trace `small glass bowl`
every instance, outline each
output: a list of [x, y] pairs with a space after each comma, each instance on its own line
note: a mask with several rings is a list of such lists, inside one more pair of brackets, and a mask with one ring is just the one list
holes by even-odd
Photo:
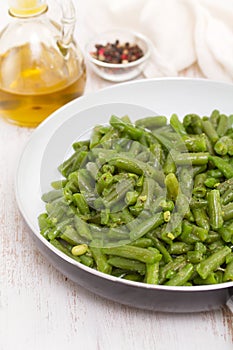
[[[102, 33], [93, 38], [86, 46], [86, 56], [92, 67], [95, 73], [97, 74], [102, 78], [114, 82], [120, 82], [130, 80], [136, 77], [141, 74], [150, 55], [150, 42], [148, 38], [141, 34], [137, 32], [132, 31], [123, 29], [116, 29], [118, 30], [113, 30]], [[94, 58], [91, 53], [96, 51], [95, 45], [98, 44], [106, 45], [108, 43], [114, 43], [118, 39], [120, 43], [124, 43], [128, 42], [131, 44], [136, 44], [142, 49], [143, 53], [142, 57], [132, 62], [124, 63], [110, 63], [104, 62]]]

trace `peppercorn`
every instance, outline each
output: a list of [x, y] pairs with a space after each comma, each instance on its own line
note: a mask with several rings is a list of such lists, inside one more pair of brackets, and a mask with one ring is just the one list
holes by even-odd
[[109, 43], [109, 42], [105, 45], [100, 44], [96, 44], [95, 47], [96, 51], [95, 52], [91, 52], [92, 57], [103, 62], [110, 63], [118, 63], [116, 64], [122, 63], [122, 64], [135, 61], [142, 57], [144, 54], [141, 48], [136, 44], [131, 44], [128, 42], [121, 44], [119, 40], [117, 38], [114, 43]]

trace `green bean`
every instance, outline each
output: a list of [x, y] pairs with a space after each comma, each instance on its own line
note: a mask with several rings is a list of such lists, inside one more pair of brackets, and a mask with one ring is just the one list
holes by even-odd
[[232, 228], [228, 226], [224, 226], [222, 227], [217, 231], [220, 233], [220, 234], [222, 238], [225, 242], [231, 242], [233, 237], [233, 228]]
[[163, 150], [161, 144], [159, 143], [155, 140], [154, 139], [154, 143], [150, 145], [149, 149], [152, 155], [154, 155], [155, 159], [157, 159], [158, 163], [158, 164], [162, 164], [164, 160], [165, 157], [164, 156]]
[[38, 216], [38, 222], [40, 230], [44, 230], [50, 228], [51, 228], [52, 224], [51, 220], [48, 218], [48, 214], [47, 213], [43, 213]]
[[209, 221], [209, 219], [205, 210], [206, 209], [200, 208], [193, 208], [192, 211], [195, 220], [197, 225], [209, 231], [210, 226]]
[[228, 204], [228, 203], [233, 201], [233, 192], [231, 188], [228, 188], [230, 189], [226, 190], [221, 197], [221, 203], [224, 205]]
[[73, 194], [73, 200], [75, 204], [79, 210], [80, 213], [84, 215], [89, 214], [90, 212], [90, 211], [89, 207], [87, 203], [84, 195], [80, 193], [77, 193]]
[[220, 192], [217, 190], [212, 190], [207, 194], [207, 198], [208, 210], [210, 221], [210, 225], [214, 230], [217, 229], [221, 228], [223, 224], [223, 220], [221, 204], [220, 199]]
[[197, 265], [196, 269], [198, 273], [202, 279], [206, 279], [210, 273], [214, 271], [224, 263], [227, 255], [231, 252], [231, 249], [229, 247], [225, 246], [226, 247], [221, 248], [208, 257]]
[[219, 155], [223, 156], [227, 154], [228, 152], [228, 143], [229, 145], [228, 137], [226, 136], [221, 137], [215, 144], [214, 147], [215, 152]]
[[167, 118], [164, 116], [154, 116], [152, 117], [148, 117], [137, 120], [135, 124], [137, 127], [141, 127], [146, 128], [150, 130], [156, 129], [166, 125], [167, 123]]
[[67, 182], [66, 178], [65, 180], [59, 180], [51, 182], [51, 185], [53, 189], [58, 190], [63, 189]]
[[84, 169], [80, 169], [78, 172], [78, 183], [81, 191], [91, 192], [91, 194], [94, 190], [95, 183], [93, 179], [88, 171], [89, 170]]
[[177, 179], [174, 173], [169, 173], [165, 178], [165, 184], [167, 189], [168, 197], [168, 198], [172, 200], [176, 200], [177, 197], [179, 192], [179, 184]]
[[132, 205], [136, 203], [139, 195], [140, 194], [136, 191], [129, 191], [126, 193], [125, 200], [126, 204], [128, 205]]
[[176, 171], [176, 165], [171, 155], [171, 153], [169, 153], [166, 159], [165, 163], [163, 167], [163, 171], [165, 175], [166, 175], [170, 173], [175, 173]]
[[216, 283], [222, 283], [223, 281], [223, 271], [219, 270], [214, 273], [216, 281]]
[[198, 251], [193, 251], [189, 250], [187, 253], [187, 260], [193, 264], [197, 264], [198, 263], [203, 259], [203, 255], [202, 252]]
[[94, 263], [94, 262], [93, 258], [86, 255], [82, 255], [78, 258], [80, 258], [80, 262], [85, 265], [89, 267], [93, 267]]
[[232, 189], [233, 191], [233, 178], [231, 178], [221, 183], [217, 186], [217, 188], [219, 191], [222, 196], [223, 194], [223, 193], [230, 189]]
[[143, 281], [142, 275], [141, 277], [139, 274], [135, 273], [128, 273], [123, 276], [122, 277], [122, 278], [130, 281], [141, 282]]
[[129, 123], [125, 122], [116, 116], [112, 115], [110, 119], [110, 124], [115, 128], [120, 131], [123, 131], [129, 135], [133, 140], [139, 140], [143, 133], [143, 129], [136, 128], [136, 127]]
[[204, 279], [198, 276], [194, 278], [194, 283], [198, 285], [205, 285], [214, 284], [218, 283], [216, 279], [216, 276], [214, 272], [212, 272]]
[[204, 242], [207, 239], [208, 235], [208, 230], [201, 227], [195, 225], [191, 223], [186, 220], [184, 220], [182, 226], [182, 231], [181, 238], [183, 242], [190, 244], [194, 243], [198, 241]]
[[212, 177], [207, 177], [205, 181], [204, 180], [204, 185], [209, 188], [215, 188], [217, 187], [219, 183], [219, 179]]
[[215, 156], [209, 156], [209, 160], [211, 160], [214, 164], [222, 173], [227, 179], [229, 179], [233, 177], [233, 166], [231, 165], [223, 159], [219, 157]]
[[223, 176], [222, 172], [218, 169], [212, 169], [207, 171], [207, 176], [211, 178], [215, 178], [218, 179], [222, 177]]
[[207, 164], [203, 164], [205, 165], [195, 166], [193, 166], [192, 168], [192, 172], [194, 179], [195, 177], [195, 176], [202, 173], [206, 171], [207, 167]]
[[208, 234], [208, 236], [205, 242], [206, 243], [209, 245], [217, 241], [221, 238], [219, 233], [215, 231], [211, 231], [211, 229]]
[[159, 284], [164, 284], [167, 274], [168, 276], [169, 271], [171, 271], [175, 272], [179, 270], [187, 264], [186, 260], [184, 256], [177, 256], [175, 259], [169, 262], [165, 265], [160, 268], [159, 273]]
[[158, 284], [159, 278], [159, 262], [156, 262], [152, 264], [146, 264], [146, 271], [145, 282], [149, 284]]
[[188, 196], [192, 193], [193, 187], [193, 175], [189, 168], [183, 167], [182, 166], [180, 173], [180, 185], [181, 191], [184, 195]]
[[192, 209], [199, 208], [206, 208], [207, 204], [207, 200], [202, 198], [198, 198], [192, 197], [194, 198], [191, 198], [190, 204], [190, 208]]
[[111, 272], [112, 268], [107, 259], [105, 255], [106, 254], [103, 254], [100, 248], [98, 248], [90, 247], [90, 250], [95, 261], [97, 268], [97, 270], [104, 273], [111, 274]]
[[162, 255], [165, 262], [167, 263], [173, 260], [170, 254], [162, 242], [155, 236], [155, 232], [151, 232], [147, 234], [147, 237], [151, 239], [153, 242], [155, 247], [159, 250]]
[[114, 257], [112, 257], [107, 261], [109, 265], [123, 269], [130, 271], [134, 271], [139, 273], [141, 275], [145, 275], [146, 271], [146, 267], [145, 264], [139, 261], [125, 258], [116, 256]]
[[171, 244], [169, 249], [169, 253], [173, 255], [173, 254], [175, 255], [179, 255], [187, 252], [191, 250], [192, 248], [192, 246], [191, 245], [184, 242], [175, 242]]
[[50, 243], [56, 248], [60, 251], [61, 251], [71, 258], [79, 262], [80, 262], [80, 258], [75, 256], [73, 256], [73, 254], [57, 239], [54, 239], [50, 240]]
[[61, 238], [65, 241], [72, 245], [78, 245], [84, 242], [82, 238], [78, 233], [71, 225], [67, 225], [64, 229], [62, 235], [61, 233]]
[[83, 161], [86, 157], [88, 153], [86, 150], [83, 150], [83, 146], [81, 149], [76, 151], [73, 155], [59, 166], [58, 169], [60, 172], [64, 177], [68, 177], [68, 175], [79, 168]]
[[135, 241], [130, 243], [131, 246], [134, 246], [143, 248], [147, 248], [152, 246], [153, 245], [153, 241], [149, 238], [140, 238], [136, 240]]
[[163, 215], [162, 213], [158, 213], [148, 219], [144, 221], [136, 227], [130, 231], [130, 239], [133, 241], [143, 236], [153, 229], [159, 226], [164, 222]]
[[68, 176], [68, 180], [65, 185], [64, 188], [64, 193], [66, 189], [72, 191], [70, 192], [75, 193], [79, 191], [80, 190], [79, 186], [78, 171], [75, 171], [71, 173]]
[[233, 281], [233, 259], [231, 262], [226, 265], [226, 267], [223, 277], [223, 282], [232, 281]]
[[154, 180], [150, 178], [146, 177], [145, 177], [143, 185], [143, 188], [141, 193], [137, 200], [139, 200], [144, 197], [145, 199], [144, 204], [144, 208], [147, 209], [151, 208], [151, 206], [152, 206], [155, 193], [155, 186], [156, 184]]
[[122, 199], [124, 199], [124, 198], [126, 194], [129, 190], [133, 189], [133, 180], [129, 178], [127, 179], [123, 179], [122, 181], [118, 182], [111, 187], [111, 191], [105, 196], [104, 196], [103, 200], [106, 207], [112, 207]]
[[194, 269], [193, 265], [190, 263], [188, 263], [188, 264], [181, 268], [170, 280], [165, 283], [165, 285], [174, 286], [181, 286], [183, 285], [189, 280], [193, 273]]
[[189, 215], [190, 211], [189, 202], [189, 198], [185, 195], [183, 193], [179, 192], [175, 202], [177, 213], [178, 211], [179, 215], [184, 216]]
[[192, 190], [193, 195], [200, 198], [205, 197], [206, 193], [206, 188], [205, 184], [206, 178], [207, 177], [206, 173], [200, 173], [202, 174], [198, 174], [195, 176], [194, 183], [193, 192]]
[[157, 261], [161, 261], [162, 255], [158, 252], [150, 251], [149, 249], [137, 247], [135, 246], [125, 245], [127, 246], [121, 246], [109, 248], [104, 248], [103, 247], [102, 252], [109, 255], [116, 255], [118, 256], [140, 261], [146, 263], [151, 264]]
[[223, 114], [222, 113], [219, 117], [219, 119], [217, 127], [217, 132], [220, 137], [226, 134], [226, 133], [229, 128], [229, 121], [227, 116]]
[[183, 141], [185, 146], [189, 152], [206, 152], [207, 150], [207, 144], [205, 135], [204, 134], [202, 135], [183, 135], [182, 137], [182, 141]]
[[47, 203], [50, 202], [51, 202], [62, 197], [63, 195], [63, 190], [61, 189], [59, 190], [53, 190], [46, 193], [42, 195], [42, 200]]
[[224, 206], [222, 206], [222, 210], [223, 220], [226, 221], [233, 219], [233, 202], [231, 202]]
[[202, 134], [203, 130], [202, 129], [202, 122], [200, 117], [196, 114], [189, 114], [185, 116], [183, 120], [183, 124], [187, 132], [191, 134]]
[[103, 127], [98, 125], [96, 126], [95, 126], [92, 132], [90, 140], [90, 149], [94, 148], [95, 146], [99, 144], [100, 140], [101, 140], [102, 134], [100, 131], [100, 128]]
[[202, 124], [203, 130], [212, 143], [215, 144], [217, 140], [218, 142], [219, 137], [217, 132], [213, 126], [213, 124], [208, 120], [204, 121], [202, 121]]
[[75, 215], [74, 218], [74, 224], [76, 229], [81, 237], [88, 241], [92, 239], [91, 233], [89, 228], [88, 224], [77, 215]]
[[228, 264], [233, 261], [233, 252], [229, 254], [228, 254], [226, 258], [226, 264]]
[[217, 110], [213, 110], [210, 116], [210, 120], [213, 125], [214, 128], [217, 128], [219, 118], [220, 114], [221, 113]]
[[161, 199], [161, 201], [159, 198], [158, 206], [162, 208], [163, 211], [171, 211], [169, 212], [173, 211], [174, 207], [174, 202], [170, 200]]
[[183, 125], [180, 121], [177, 115], [176, 114], [172, 114], [171, 118], [170, 119], [170, 124], [176, 133], [180, 135], [186, 135], [186, 131]]
[[204, 165], [208, 163], [209, 155], [210, 154], [206, 152], [188, 153], [178, 153], [174, 151], [173, 150], [172, 154], [174, 161], [176, 164], [177, 165]]
[[83, 146], [85, 150], [86, 147], [86, 151], [88, 149], [90, 144], [90, 140], [85, 140], [83, 141], [78, 141], [73, 143], [72, 146], [74, 150], [75, 151], [80, 150]]

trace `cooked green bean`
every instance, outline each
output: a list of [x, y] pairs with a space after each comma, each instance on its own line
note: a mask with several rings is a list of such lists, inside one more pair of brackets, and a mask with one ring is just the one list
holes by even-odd
[[207, 278], [210, 273], [214, 271], [224, 263], [227, 255], [231, 252], [231, 249], [229, 247], [225, 246], [226, 247], [221, 248], [208, 257], [197, 265], [196, 269], [198, 273], [203, 279]]
[[107, 262], [109, 265], [123, 269], [130, 271], [135, 271], [139, 273], [141, 275], [145, 275], [146, 271], [146, 267], [145, 264], [139, 261], [125, 258], [116, 256], [115, 257], [111, 257]]
[[204, 134], [200, 135], [183, 135], [182, 138], [182, 142], [184, 142], [185, 146], [189, 152], [204, 152], [208, 151], [207, 149], [207, 145], [206, 138]]
[[135, 124], [136, 126], [146, 128], [150, 130], [156, 129], [165, 126], [167, 123], [167, 118], [164, 116], [154, 116], [152, 117], [148, 117], [141, 119], [137, 120]]
[[219, 137], [217, 133], [217, 132], [213, 126], [213, 124], [208, 120], [204, 120], [206, 121], [202, 121], [202, 124], [203, 130], [212, 143], [215, 144]]
[[209, 156], [209, 160], [211, 160], [214, 164], [222, 173], [227, 179], [231, 179], [233, 176], [233, 166], [223, 159], [217, 156]]
[[103, 247], [102, 252], [109, 255], [116, 255], [118, 256], [140, 261], [146, 263], [151, 264], [157, 261], [160, 261], [162, 256], [158, 252], [150, 251], [149, 249], [137, 247], [135, 246], [125, 245], [127, 246], [121, 246], [109, 248], [104, 248]]
[[189, 153], [179, 153], [174, 151], [172, 154], [174, 160], [177, 166], [178, 165], [204, 165], [208, 163], [209, 153], [205, 152]]
[[223, 220], [226, 221], [233, 219], [233, 202], [230, 203], [224, 206], [222, 206], [222, 210]]
[[156, 214], [150, 218], [144, 221], [136, 227], [130, 231], [130, 239], [133, 241], [143, 236], [149, 232], [150, 231], [161, 225], [164, 221], [163, 215], [162, 213], [158, 213]]
[[183, 285], [189, 280], [193, 273], [194, 269], [193, 265], [190, 263], [189, 263], [183, 267], [170, 279], [165, 284], [165, 285], [176, 286], [181, 286]]
[[163, 256], [164, 261], [167, 263], [173, 260], [172, 259], [172, 258], [166, 247], [164, 245], [155, 235], [155, 232], [151, 232], [146, 235], [153, 241], [154, 245], [160, 252]]
[[223, 114], [222, 113], [219, 117], [217, 128], [217, 133], [221, 138], [224, 134], [225, 135], [229, 128], [229, 120], [227, 116]]
[[[145, 282], [149, 284], [158, 284], [159, 278], [159, 262], [155, 262], [151, 264], [146, 263], [146, 271]], [[150, 249], [155, 249], [153, 248], [152, 248]]]
[[202, 174], [197, 174], [194, 179], [193, 195], [196, 197], [205, 197], [206, 193], [206, 189], [205, 182], [207, 177], [206, 173], [200, 173]]
[[206, 209], [200, 208], [193, 208], [192, 211], [195, 220], [197, 225], [209, 231], [210, 226], [209, 221], [209, 219], [205, 210]]
[[123, 279], [142, 283], [189, 286], [227, 282], [233, 280], [233, 248], [233, 118], [214, 110], [209, 117], [195, 114], [186, 114], [182, 122], [176, 114], [172, 114], [170, 120], [163, 116], [155, 116], [141, 119], [133, 123], [127, 114], [120, 118], [114, 115], [110, 119], [110, 125], [96, 125], [89, 140], [73, 142], [73, 154], [58, 167], [64, 178], [52, 182], [52, 191], [42, 195], [42, 199], [45, 203], [45, 212], [38, 217], [39, 228], [42, 236], [57, 248], [70, 257], [87, 266]]
[[177, 115], [176, 114], [172, 114], [171, 118], [170, 119], [170, 124], [176, 133], [180, 135], [186, 135], [186, 131], [182, 123], [179, 119]]
[[179, 183], [177, 179], [175, 174], [173, 173], [169, 173], [165, 178], [165, 183], [167, 190], [168, 198], [172, 200], [176, 200], [177, 197], [179, 192]]
[[232, 281], [233, 281], [233, 261], [232, 261], [226, 265], [226, 267], [223, 277], [223, 282]]
[[216, 188], [218, 186], [219, 182], [219, 180], [217, 178], [213, 177], [207, 177], [205, 181], [204, 180], [204, 185], [209, 188]]
[[223, 220], [221, 204], [220, 199], [220, 192], [217, 190], [212, 190], [207, 194], [207, 198], [208, 210], [210, 221], [210, 226], [215, 230], [221, 228], [223, 224]]
[[94, 259], [95, 260], [98, 271], [109, 274], [111, 273], [112, 268], [107, 259], [106, 255], [102, 253], [100, 248], [98, 248], [90, 247], [90, 250]]
[[214, 128], [217, 128], [218, 123], [220, 114], [221, 113], [217, 110], [213, 110], [211, 114], [209, 120], [210, 118], [211, 123], [212, 123]]

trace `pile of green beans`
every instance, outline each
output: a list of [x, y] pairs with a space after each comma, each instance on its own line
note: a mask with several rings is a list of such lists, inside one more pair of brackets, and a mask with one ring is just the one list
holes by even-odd
[[133, 124], [128, 116], [120, 117], [112, 115], [108, 125], [98, 125], [94, 127], [90, 139], [73, 143], [73, 154], [58, 167], [62, 178], [52, 183], [52, 190], [42, 196], [46, 209], [38, 218], [41, 235], [58, 249], [76, 261], [105, 273], [124, 279], [152, 284], [174, 286], [190, 286], [212, 284], [233, 281], [233, 129], [232, 125], [233, 115], [228, 116], [215, 109], [210, 116], [200, 116], [196, 114], [185, 115], [182, 122], [175, 113], [168, 120], [165, 116], [155, 116], [139, 119]]

